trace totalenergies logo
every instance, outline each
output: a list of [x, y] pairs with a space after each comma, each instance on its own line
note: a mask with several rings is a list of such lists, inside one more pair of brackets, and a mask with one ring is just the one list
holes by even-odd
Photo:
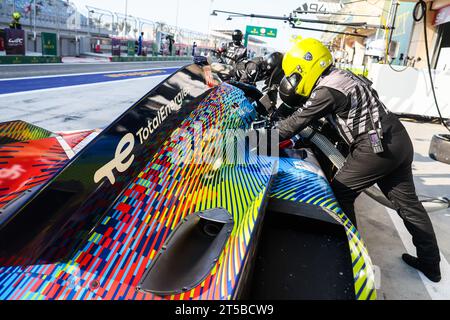
[[129, 169], [133, 162], [135, 157], [132, 153], [135, 143], [135, 139], [133, 134], [129, 133], [122, 138], [117, 147], [115, 153], [114, 159], [112, 160], [96, 172], [94, 176], [94, 182], [98, 183], [104, 178], [108, 179], [113, 186], [116, 181], [114, 173], [114, 169], [121, 173], [122, 173]]
[[136, 134], [128, 133], [121, 139], [116, 149], [115, 154], [113, 159], [97, 171], [94, 176], [94, 182], [97, 183], [101, 182], [104, 178], [108, 179], [113, 186], [116, 183], [115, 170], [122, 174], [129, 169], [134, 162], [135, 156], [133, 152], [137, 137], [140, 144], [144, 143], [149, 139], [151, 134], [163, 123], [172, 112], [177, 111], [181, 108], [185, 99], [189, 94], [187, 90], [182, 89], [170, 103], [159, 109], [156, 117], [152, 120], [148, 120], [147, 125], [139, 129]]

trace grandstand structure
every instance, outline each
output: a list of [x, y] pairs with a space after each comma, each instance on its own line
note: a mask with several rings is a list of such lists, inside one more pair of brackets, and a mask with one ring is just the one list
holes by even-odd
[[[176, 27], [162, 22], [154, 22], [149, 20], [110, 11], [106, 9], [90, 7], [79, 8], [72, 2], [68, 0], [0, 0], [0, 29], [8, 27], [11, 21], [12, 13], [18, 10], [22, 15], [21, 24], [26, 33], [25, 46], [26, 44], [27, 55], [38, 55], [42, 52], [41, 43], [41, 32], [52, 32], [57, 34], [59, 56], [77, 56], [85, 54], [98, 54], [107, 56], [112, 54], [112, 39], [120, 40], [122, 54], [127, 55], [127, 42], [131, 40], [136, 41], [142, 31], [144, 34], [144, 45], [146, 54], [151, 55], [168, 54], [160, 50], [161, 33], [165, 38], [168, 34], [175, 39], [173, 54], [190, 56], [192, 52], [192, 45], [196, 43], [198, 54], [218, 47], [231, 40], [230, 34], [219, 32], [204, 33]], [[263, 46], [257, 41], [250, 40], [249, 46]]]
[[[38, 55], [42, 51], [41, 44], [41, 32], [53, 32], [58, 35], [59, 43], [58, 47], [59, 55], [64, 56], [73, 56], [78, 55], [86, 48], [80, 48], [81, 38], [89, 36], [88, 18], [80, 14], [76, 7], [72, 2], [60, 0], [0, 0], [0, 28], [7, 28], [11, 20], [11, 16], [14, 11], [20, 12], [22, 16], [21, 22], [23, 28], [26, 32], [26, 43], [27, 55]], [[101, 34], [107, 36], [109, 33], [105, 30], [100, 30]]]

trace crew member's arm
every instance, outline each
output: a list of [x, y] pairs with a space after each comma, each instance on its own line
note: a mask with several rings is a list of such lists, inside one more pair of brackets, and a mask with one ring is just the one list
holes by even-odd
[[278, 122], [277, 127], [279, 131], [281, 140], [289, 139], [297, 133], [307, 127], [309, 124], [334, 112], [340, 107], [345, 105], [347, 101], [346, 96], [340, 92], [334, 89], [326, 87], [320, 87], [313, 91], [307, 102], [290, 116], [282, 121]]

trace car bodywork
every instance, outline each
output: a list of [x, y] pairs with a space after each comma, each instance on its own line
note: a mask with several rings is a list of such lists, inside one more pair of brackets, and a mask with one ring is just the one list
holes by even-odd
[[[345, 234], [342, 257], [345, 273], [326, 259], [318, 263], [345, 283], [345, 298], [366, 300], [376, 298], [373, 266], [359, 233], [342, 211], [313, 154], [307, 151], [307, 156], [283, 155], [279, 157], [246, 148], [246, 140], [252, 133], [251, 127], [257, 116], [254, 103], [239, 89], [227, 83], [212, 86], [208, 69], [194, 64], [181, 69], [146, 95], [102, 132], [92, 130], [68, 133], [53, 133], [23, 122], [0, 124], [0, 299], [68, 299], [72, 300], [101, 299], [112, 300], [171, 299], [236, 299], [245, 297], [254, 273], [260, 275], [257, 264], [258, 248], [266, 215], [288, 214], [333, 225]], [[223, 160], [222, 143], [230, 134], [239, 161]], [[194, 152], [178, 161], [174, 155], [186, 154], [187, 146], [194, 146]], [[334, 298], [341, 298], [340, 293], [335, 293]]]

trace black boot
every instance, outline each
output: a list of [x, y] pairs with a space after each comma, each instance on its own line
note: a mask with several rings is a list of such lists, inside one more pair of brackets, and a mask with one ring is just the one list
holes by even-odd
[[419, 260], [419, 259], [408, 254], [403, 254], [402, 258], [406, 264], [407, 263], [410, 266], [420, 271], [430, 280], [434, 282], [440, 282], [441, 278], [441, 275], [439, 263], [427, 263]]

